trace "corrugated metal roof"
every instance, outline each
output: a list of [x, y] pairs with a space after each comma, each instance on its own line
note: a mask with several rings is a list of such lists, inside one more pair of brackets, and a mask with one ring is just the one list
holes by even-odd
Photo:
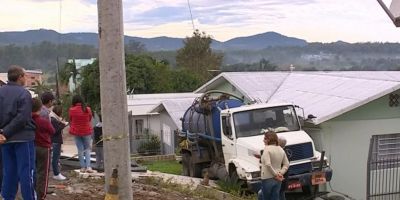
[[342, 71], [338, 72], [236, 72], [222, 73], [194, 92], [203, 92], [215, 82], [220, 82], [224, 79], [232, 84], [250, 100], [256, 100], [264, 102], [289, 102], [303, 107], [306, 115], [311, 114], [317, 117], [314, 122], [318, 124], [333, 118], [385, 95], [400, 88], [400, 72], [394, 71]]
[[161, 102], [161, 103], [152, 109], [151, 112], [161, 112], [164, 108], [166, 111], [179, 129], [181, 129], [182, 124], [180, 120], [183, 116], [185, 112], [193, 102], [195, 98], [187, 98], [183, 99], [167, 100]]
[[132, 115], [148, 115], [153, 113], [152, 110], [162, 102], [167, 100], [176, 101], [174, 100], [186, 99], [190, 99], [193, 101], [194, 98], [199, 96], [201, 94], [189, 93], [162, 93], [158, 94], [146, 94], [128, 95], [127, 99], [128, 107], [128, 112], [132, 111]]

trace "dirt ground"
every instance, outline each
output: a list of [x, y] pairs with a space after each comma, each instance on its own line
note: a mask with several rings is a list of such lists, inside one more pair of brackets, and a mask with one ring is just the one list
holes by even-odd
[[[69, 200], [97, 200], [104, 199], [105, 195], [104, 184], [104, 178], [97, 179], [87, 178], [88, 179], [79, 178], [74, 172], [70, 171], [71, 172], [63, 172], [69, 179], [65, 181], [56, 181], [50, 178], [49, 185], [49, 191], [52, 191], [54, 193], [48, 195], [46, 199], [49, 200], [58, 200], [62, 199]], [[154, 200], [162, 199], [165, 200], [175, 200], [179, 199], [188, 200], [197, 200], [197, 198], [190, 197], [189, 195], [184, 194], [174, 191], [164, 189], [149, 184], [141, 183], [133, 183], [133, 199]]]

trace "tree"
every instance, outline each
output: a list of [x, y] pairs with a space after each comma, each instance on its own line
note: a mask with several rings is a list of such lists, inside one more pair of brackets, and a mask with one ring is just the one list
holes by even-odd
[[37, 80], [34, 82], [36, 83], [33, 87], [32, 89], [34, 93], [38, 95], [40, 97], [44, 92], [51, 91], [51, 88], [47, 85], [42, 82], [41, 82]]
[[60, 82], [63, 84], [68, 84], [69, 82], [70, 77], [72, 76], [74, 84], [76, 85], [76, 80], [78, 73], [78, 69], [77, 71], [75, 61], [72, 63], [65, 63], [65, 65], [61, 68], [59, 72]]
[[[199, 75], [185, 69], [173, 69], [164, 61], [159, 61], [148, 55], [126, 55], [125, 59], [127, 87], [127, 94], [146, 94], [157, 93], [180, 92], [189, 92], [194, 90], [202, 85], [202, 80]], [[97, 59], [93, 64], [88, 65], [83, 68], [80, 74], [82, 80], [80, 88], [83, 97], [88, 104], [95, 111], [100, 111], [100, 92], [99, 67]], [[68, 99], [68, 95], [64, 98]]]
[[174, 92], [191, 92], [200, 87], [202, 83], [201, 77], [197, 74], [191, 72], [191, 71], [184, 69], [177, 69], [179, 70], [174, 70], [172, 71], [171, 80], [172, 87]]
[[81, 84], [80, 89], [83, 97], [87, 103], [93, 110], [97, 112], [100, 111], [101, 107], [100, 102], [100, 76], [98, 60], [84, 67], [81, 72], [82, 81]]
[[199, 30], [195, 30], [192, 37], [187, 37], [184, 41], [184, 47], [178, 50], [176, 58], [177, 66], [191, 71], [194, 73], [199, 74], [202, 80], [205, 81], [210, 78], [210, 73], [208, 73], [208, 70], [218, 70], [222, 63], [223, 56], [222, 54], [214, 53], [211, 48], [212, 38], [204, 32], [200, 33]]

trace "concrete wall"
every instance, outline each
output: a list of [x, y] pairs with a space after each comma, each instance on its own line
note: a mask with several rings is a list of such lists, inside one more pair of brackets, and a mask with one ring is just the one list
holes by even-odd
[[331, 183], [334, 190], [342, 192], [349, 195], [354, 198], [361, 200], [366, 199], [366, 192], [367, 182], [366, 177], [367, 171], [367, 162], [370, 139], [372, 135], [388, 134], [393, 133], [400, 133], [400, 107], [388, 107], [389, 97], [385, 96], [361, 107], [321, 124], [321, 130], [312, 132], [310, 135], [314, 138], [320, 137], [320, 141], [314, 139], [314, 142], [327, 151], [327, 155], [330, 160], [331, 166], [334, 171], [333, 179]]

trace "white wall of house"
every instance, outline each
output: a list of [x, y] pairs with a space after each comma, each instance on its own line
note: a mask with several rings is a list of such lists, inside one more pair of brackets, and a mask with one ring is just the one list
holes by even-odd
[[387, 95], [358, 108], [357, 108], [334, 119], [328, 121], [321, 124], [321, 130], [309, 134], [314, 138], [314, 142], [321, 147], [326, 150], [329, 159], [334, 173], [333, 178], [331, 182], [333, 189], [347, 194], [356, 199], [362, 200], [366, 199], [367, 177], [367, 163], [370, 139], [372, 135], [377, 135], [395, 133], [400, 133], [400, 107], [389, 107], [389, 97]]
[[[147, 129], [150, 134], [158, 135], [160, 139], [161, 138], [160, 123], [159, 115], [137, 115], [131, 117], [130, 128], [132, 131], [132, 135], [131, 146], [138, 148], [139, 145], [142, 140], [139, 140], [144, 137]], [[131, 153], [137, 153], [137, 149], [131, 149]]]
[[159, 121], [160, 121], [161, 138], [163, 149], [163, 154], [174, 154], [175, 152], [175, 130], [179, 129], [178, 128], [174, 122], [172, 120], [168, 113], [165, 110], [160, 113]]

